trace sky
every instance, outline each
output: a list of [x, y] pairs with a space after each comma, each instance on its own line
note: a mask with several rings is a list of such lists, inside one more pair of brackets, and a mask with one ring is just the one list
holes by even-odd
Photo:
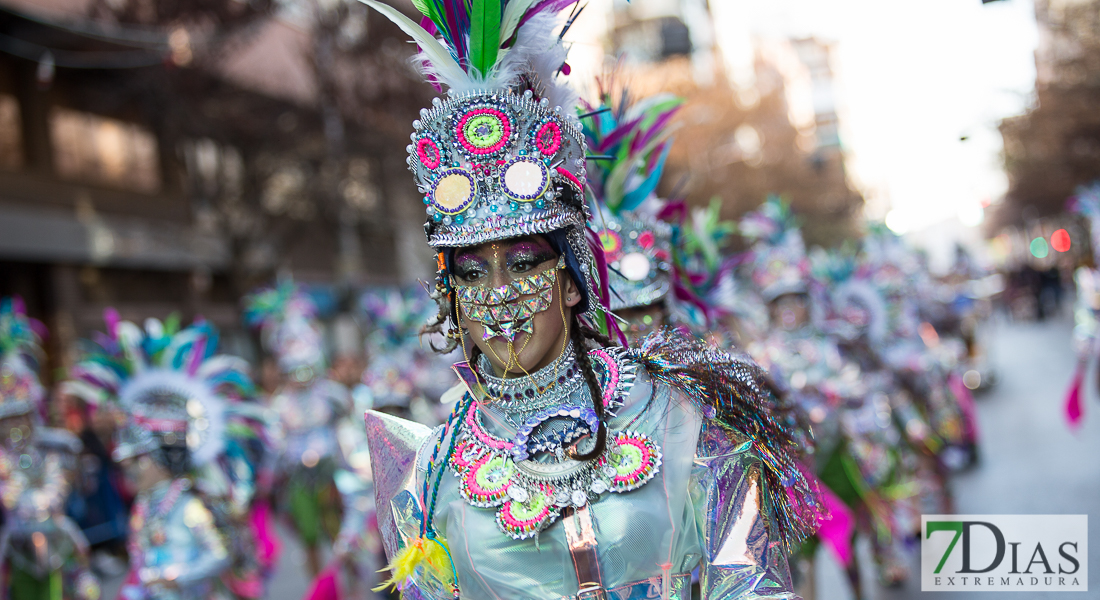
[[968, 226], [980, 225], [982, 205], [998, 201], [1008, 187], [1000, 162], [1002, 144], [996, 125], [1001, 119], [1024, 112], [1031, 101], [1035, 75], [1034, 52], [1038, 39], [1031, 0], [1004, 0], [984, 5], [978, 0], [767, 0], [711, 0], [720, 45], [736, 54], [746, 34], [757, 38], [813, 36], [835, 45], [836, 92], [851, 179], [868, 199], [868, 216], [887, 219], [888, 224], [898, 232], [916, 232], [953, 218]]

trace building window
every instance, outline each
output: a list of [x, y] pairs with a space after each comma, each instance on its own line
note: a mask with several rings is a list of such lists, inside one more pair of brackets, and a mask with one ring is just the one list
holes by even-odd
[[151, 132], [137, 125], [92, 114], [65, 109], [53, 109], [50, 118], [50, 129], [53, 146], [55, 171], [63, 178], [117, 187], [150, 194], [160, 189], [160, 179], [156, 141]]
[[0, 94], [0, 169], [19, 169], [23, 164], [22, 142], [19, 103], [14, 96], [6, 94]]

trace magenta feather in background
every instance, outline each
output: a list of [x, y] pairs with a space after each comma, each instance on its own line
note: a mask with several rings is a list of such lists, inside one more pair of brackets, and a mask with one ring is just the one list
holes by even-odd
[[1076, 429], [1080, 424], [1083, 414], [1083, 408], [1081, 400], [1080, 393], [1086, 369], [1085, 368], [1086, 362], [1080, 361], [1074, 375], [1064, 403], [1064, 412], [1067, 422], [1072, 429]]
[[117, 340], [117, 329], [121, 321], [120, 315], [116, 309], [112, 307], [109, 307], [104, 310], [104, 319], [106, 323], [107, 332], [113, 340]]
[[659, 115], [645, 132], [641, 135], [635, 138], [632, 144], [631, 153], [641, 150], [651, 140], [664, 129], [667, 124], [678, 111], [680, 107], [677, 106]]
[[579, 2], [579, 0], [543, 0], [535, 5], [526, 12], [519, 22], [520, 27], [534, 16], [542, 12], [548, 11], [555, 12], [559, 12]]
[[638, 124], [643, 117], [637, 117], [629, 122], [619, 125], [600, 142], [596, 149], [599, 153], [603, 153], [623, 140], [627, 136], [635, 131]]
[[[598, 235], [591, 227], [585, 227], [586, 240], [594, 257], [600, 288], [597, 295], [598, 300], [605, 311], [610, 313], [610, 291], [608, 286], [609, 274], [607, 262], [603, 247]], [[622, 345], [626, 346], [628, 342], [613, 316], [606, 319], [609, 331]]]

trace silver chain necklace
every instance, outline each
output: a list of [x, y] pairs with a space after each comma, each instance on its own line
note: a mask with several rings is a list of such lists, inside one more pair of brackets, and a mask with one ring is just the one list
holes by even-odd
[[492, 373], [492, 365], [484, 354], [480, 357], [478, 366], [491, 404], [506, 416], [516, 426], [516, 416], [520, 422], [526, 421], [529, 416], [545, 408], [560, 405], [571, 399], [574, 404], [579, 400], [587, 405], [591, 405], [590, 393], [576, 394], [585, 388], [584, 377], [572, 346], [568, 345], [563, 353], [550, 364], [529, 375], [512, 378], [503, 378], [485, 374]]

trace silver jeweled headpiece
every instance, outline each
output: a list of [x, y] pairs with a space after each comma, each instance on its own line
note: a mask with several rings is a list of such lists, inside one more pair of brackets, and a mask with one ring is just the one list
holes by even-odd
[[428, 216], [426, 230], [429, 244], [434, 247], [462, 247], [531, 234], [546, 233], [572, 225], [582, 226], [588, 220], [582, 202], [585, 175], [585, 143], [575, 118], [558, 107], [551, 108], [547, 99], [536, 100], [530, 89], [519, 95], [509, 90], [456, 94], [446, 100], [434, 99], [432, 108], [421, 110], [421, 118], [415, 122], [407, 161], [423, 196]]

